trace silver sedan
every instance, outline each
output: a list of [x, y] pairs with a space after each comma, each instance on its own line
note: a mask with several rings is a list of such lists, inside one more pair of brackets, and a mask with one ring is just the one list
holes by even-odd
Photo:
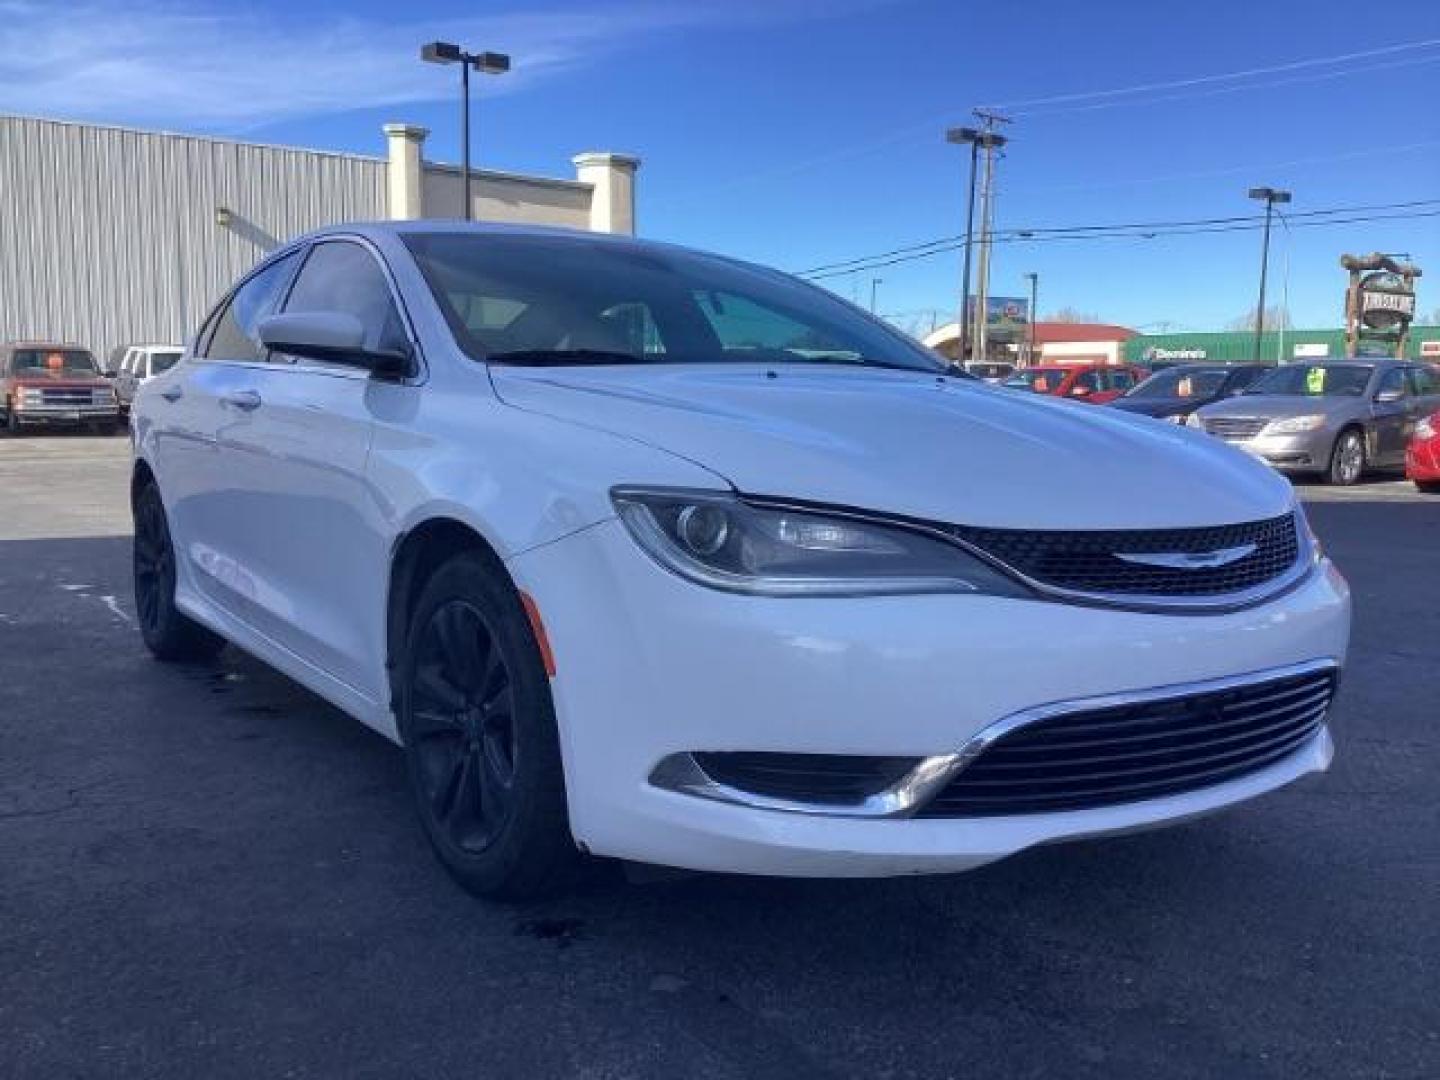
[[1239, 396], [1205, 406], [1189, 416], [1187, 423], [1245, 449], [1282, 471], [1319, 474], [1332, 484], [1355, 484], [1371, 468], [1402, 468], [1407, 442], [1417, 421], [1440, 407], [1440, 369], [1430, 365], [1387, 359], [1362, 359], [1353, 361], [1284, 365], [1264, 375]]

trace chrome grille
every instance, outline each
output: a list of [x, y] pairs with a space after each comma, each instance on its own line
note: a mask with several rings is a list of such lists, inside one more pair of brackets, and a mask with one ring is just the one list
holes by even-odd
[[1204, 430], [1208, 433], [1226, 440], [1242, 441], [1254, 438], [1267, 426], [1270, 420], [1263, 418], [1220, 417], [1203, 417]]
[[1316, 735], [1324, 721], [1337, 685], [1337, 670], [1330, 667], [1235, 688], [1043, 717], [999, 737], [958, 773], [917, 815], [923, 817], [977, 817], [1081, 810], [1162, 797], [1200, 789], [1245, 776], [1280, 761]]
[[[1141, 597], [1206, 597], [1242, 592], [1262, 585], [1288, 571], [1299, 558], [1299, 541], [1294, 514], [1251, 523], [1198, 528], [1155, 530], [1040, 531], [957, 527], [953, 535], [1042, 585], [1078, 592]], [[1126, 561], [1121, 555], [1202, 555], [1253, 544], [1253, 552], [1226, 565], [1167, 567]]]
[[87, 387], [78, 388], [42, 388], [41, 393], [41, 403], [48, 406], [67, 407], [85, 407], [105, 402], [101, 392]]

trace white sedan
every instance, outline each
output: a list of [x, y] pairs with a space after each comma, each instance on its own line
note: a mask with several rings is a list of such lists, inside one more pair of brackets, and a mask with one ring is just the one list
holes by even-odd
[[435, 222], [336, 227], [274, 252], [216, 306], [181, 362], [139, 391], [134, 422], [135, 597], [145, 642], [162, 660], [201, 660], [233, 642], [404, 746], [421, 822], [440, 859], [464, 886], [488, 896], [524, 896], [561, 887], [586, 854], [681, 867], [780, 875], [891, 875], [969, 869], [1040, 843], [1150, 827], [1214, 811], [1326, 768], [1333, 752], [1326, 718], [1349, 636], [1349, 591], [1319, 549], [1288, 483], [1243, 453], [1197, 433], [1121, 413], [999, 391], [941, 367], [932, 353], [829, 293], [770, 270], [666, 245], [592, 234]]

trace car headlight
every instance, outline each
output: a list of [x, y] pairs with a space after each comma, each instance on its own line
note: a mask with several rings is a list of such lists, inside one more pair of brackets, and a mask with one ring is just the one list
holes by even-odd
[[1190, 426], [1190, 416], [1194, 414], [1175, 413], [1165, 418], [1172, 424]]
[[915, 529], [834, 513], [795, 510], [749, 502], [721, 492], [622, 487], [611, 493], [619, 516], [639, 546], [665, 568], [697, 584], [721, 590], [754, 595], [815, 597], [929, 593], [971, 593], [1022, 598], [1034, 597], [1028, 589], [957, 545]]
[[1198, 412], [1193, 412], [1184, 417], [1183, 424], [1188, 427], [1198, 429], [1203, 429], [1203, 422]]
[[1297, 416], [1270, 421], [1264, 429], [1265, 434], [1289, 434], [1307, 432], [1317, 430], [1325, 424], [1326, 419], [1324, 415], [1315, 414]]

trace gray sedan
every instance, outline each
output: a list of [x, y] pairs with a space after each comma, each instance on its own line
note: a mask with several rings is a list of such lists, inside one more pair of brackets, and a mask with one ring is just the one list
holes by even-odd
[[1417, 420], [1440, 408], [1440, 368], [1393, 359], [1363, 359], [1282, 366], [1261, 377], [1239, 396], [1208, 405], [1191, 414], [1186, 423], [1250, 451], [1280, 470], [1321, 474], [1329, 483], [1346, 485], [1357, 482], [1368, 468], [1402, 468], [1406, 445]]

